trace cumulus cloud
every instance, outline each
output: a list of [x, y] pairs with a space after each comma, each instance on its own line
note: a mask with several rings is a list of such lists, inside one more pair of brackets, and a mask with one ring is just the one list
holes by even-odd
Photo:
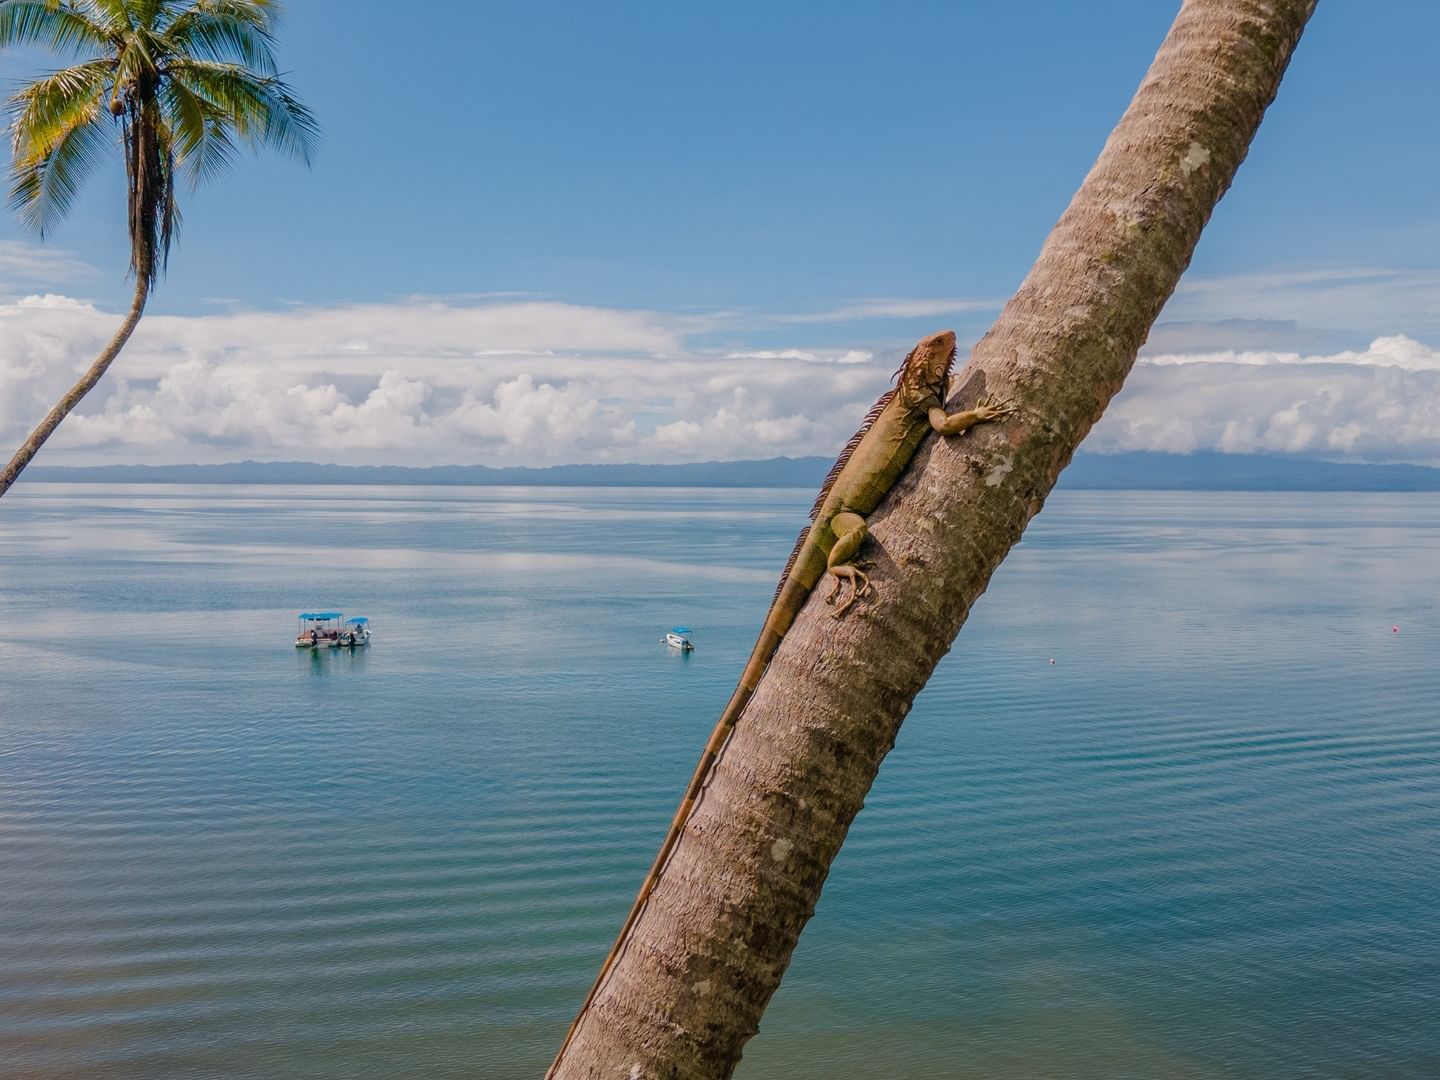
[[[49, 463], [293, 460], [415, 464], [698, 461], [835, 453], [888, 382], [904, 346], [700, 347], [693, 317], [575, 305], [526, 297], [500, 297], [474, 303], [420, 299], [397, 303], [147, 318], [111, 372], [46, 448]], [[1307, 350], [1284, 346], [1283, 325], [1263, 320], [1234, 325], [1211, 339], [1199, 323], [1155, 340], [1087, 444], [1088, 449], [1306, 453], [1338, 459], [1440, 463], [1440, 350], [1410, 336], [1379, 337], [1364, 349]], [[0, 304], [0, 439], [14, 446], [113, 334], [119, 317], [71, 296], [48, 294]], [[1207, 341], [1235, 341], [1234, 332], [1254, 348], [1195, 347]]]
[[0, 431], [6, 432], [7, 442], [18, 444], [21, 424], [37, 422], [94, 358], [117, 325], [119, 318], [101, 312], [86, 303], [54, 294], [30, 297], [13, 304], [0, 303]]
[[1169, 366], [1189, 364], [1237, 364], [1249, 366], [1290, 365], [1342, 365], [1356, 367], [1396, 367], [1411, 370], [1440, 370], [1440, 352], [1404, 335], [1375, 338], [1365, 350], [1344, 350], [1328, 355], [1303, 354], [1284, 350], [1223, 350], [1214, 352], [1179, 354], [1170, 353], [1148, 354], [1140, 362], [1160, 366]]
[[[833, 452], [847, 438], [856, 420], [887, 384], [894, 359], [855, 349], [806, 349], [707, 354], [687, 346], [683, 324], [653, 313], [521, 299], [475, 305], [432, 301], [146, 319], [111, 373], [52, 439], [46, 458], [55, 464], [113, 460], [148, 461], [271, 459], [423, 464], [705, 460]], [[0, 305], [0, 435], [15, 443], [81, 371], [113, 331], [117, 318], [85, 302], [52, 294]]]
[[1404, 336], [1378, 337], [1367, 349], [1308, 355], [1263, 350], [1185, 355], [1165, 354], [1143, 358], [1086, 445], [1102, 452], [1145, 450], [1185, 453], [1201, 450], [1303, 454], [1341, 460], [1440, 463], [1440, 350]]

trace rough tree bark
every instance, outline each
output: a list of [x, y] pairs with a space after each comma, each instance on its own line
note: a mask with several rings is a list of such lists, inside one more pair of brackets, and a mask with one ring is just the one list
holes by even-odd
[[1236, 174], [1316, 0], [1186, 0], [1138, 92], [1014, 298], [976, 348], [949, 408], [967, 407], [984, 394], [1015, 399], [1019, 413], [955, 441], [931, 439], [871, 522], [876, 596], [837, 622], [822, 603], [807, 604], [750, 702], [633, 934], [552, 1069], [552, 1077], [728, 1077], [780, 980], [842, 842], [914, 698], [950, 646], [971, 607], [1131, 368], [1140, 346], [1187, 265], [1207, 219]]
[[0, 497], [5, 494], [59, 425], [99, 381], [132, 335], [143, 313], [148, 298], [149, 282], [147, 275], [136, 272], [137, 281], [130, 308], [121, 325], [104, 349], [81, 378], [61, 399], [33, 431], [0, 472]]

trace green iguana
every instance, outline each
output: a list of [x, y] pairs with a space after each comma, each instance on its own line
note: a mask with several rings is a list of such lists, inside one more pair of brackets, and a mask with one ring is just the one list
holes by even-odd
[[[872, 589], [867, 575], [853, 562], [867, 535], [866, 519], [900, 478], [926, 434], [958, 435], [978, 423], [1006, 416], [1014, 409], [1008, 401], [992, 403], [984, 398], [972, 409], [947, 415], [943, 407], [956, 351], [955, 333], [946, 331], [921, 340], [897, 371], [897, 384], [875, 403], [858, 431], [841, 452], [811, 509], [811, 525], [801, 534], [785, 568], [761, 632], [738, 685], [712, 733], [654, 863], [641, 886], [633, 906], [555, 1060], [558, 1065], [579, 1024], [621, 954], [739, 718], [784, 637], [812, 591], [828, 572], [832, 581], [825, 603], [834, 605], [837, 619]], [[848, 595], [836, 602], [848, 582]]]

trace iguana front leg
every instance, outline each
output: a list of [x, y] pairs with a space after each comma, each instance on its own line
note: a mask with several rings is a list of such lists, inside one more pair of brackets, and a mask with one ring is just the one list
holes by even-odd
[[844, 582], [848, 580], [851, 585], [851, 593], [835, 608], [834, 617], [839, 618], [858, 599], [871, 590], [868, 576], [852, 563], [868, 533], [865, 517], [853, 512], [841, 511], [832, 519], [831, 528], [836, 533], [837, 539], [827, 559], [827, 571], [832, 577], [831, 589], [826, 598], [826, 604], [834, 604]]
[[1014, 412], [1013, 402], [1008, 399], [994, 403], [988, 398], [981, 398], [974, 408], [948, 415], [942, 407], [932, 407], [929, 411], [929, 421], [933, 430], [942, 435], [958, 435], [976, 424], [1004, 417]]
[[[864, 517], [851, 511], [842, 511], [833, 518], [831, 526], [837, 538], [827, 560], [827, 571], [831, 576], [831, 587], [825, 602], [836, 606], [832, 617], [839, 618], [858, 600], [871, 591], [869, 577], [852, 563], [869, 532]], [[972, 409], [950, 414], [938, 405], [930, 409], [928, 415], [929, 424], [936, 433], [949, 436], [961, 434], [977, 424], [1010, 415], [1015, 409], [1010, 399], [995, 402], [982, 397]], [[837, 600], [847, 579], [851, 585], [850, 593], [837, 604]]]

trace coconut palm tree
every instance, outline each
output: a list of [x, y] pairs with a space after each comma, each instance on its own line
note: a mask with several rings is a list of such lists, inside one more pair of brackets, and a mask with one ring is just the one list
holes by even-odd
[[273, 48], [279, 0], [0, 0], [0, 47], [41, 46], [75, 57], [79, 62], [37, 80], [8, 99], [12, 156], [10, 206], [44, 239], [65, 216], [85, 179], [115, 146], [122, 148], [128, 193], [128, 224], [134, 292], [125, 320], [91, 367], [40, 423], [0, 474], [2, 496], [59, 424], [99, 380], [134, 331], [180, 225], [176, 177], [195, 188], [230, 165], [240, 147], [271, 146], [308, 163], [318, 135], [317, 123], [277, 72]]
[[[915, 696], [952, 643], [973, 604], [1127, 374], [1152, 325], [1188, 263], [1205, 224], [1245, 155], [1317, 0], [1186, 0], [1148, 74], [1020, 289], [976, 348], [950, 406], [963, 408], [985, 394], [1014, 399], [1015, 415], [976, 429], [968, 444], [932, 439], [870, 520], [874, 594], [860, 616], [836, 621], [822, 602], [802, 609], [741, 717], [652, 892], [579, 1014], [549, 1074], [555, 1080], [608, 1077], [716, 1078], [730, 1076], [779, 983], [843, 840]], [[964, 751], [953, 745], [934, 748], [941, 755]]]

